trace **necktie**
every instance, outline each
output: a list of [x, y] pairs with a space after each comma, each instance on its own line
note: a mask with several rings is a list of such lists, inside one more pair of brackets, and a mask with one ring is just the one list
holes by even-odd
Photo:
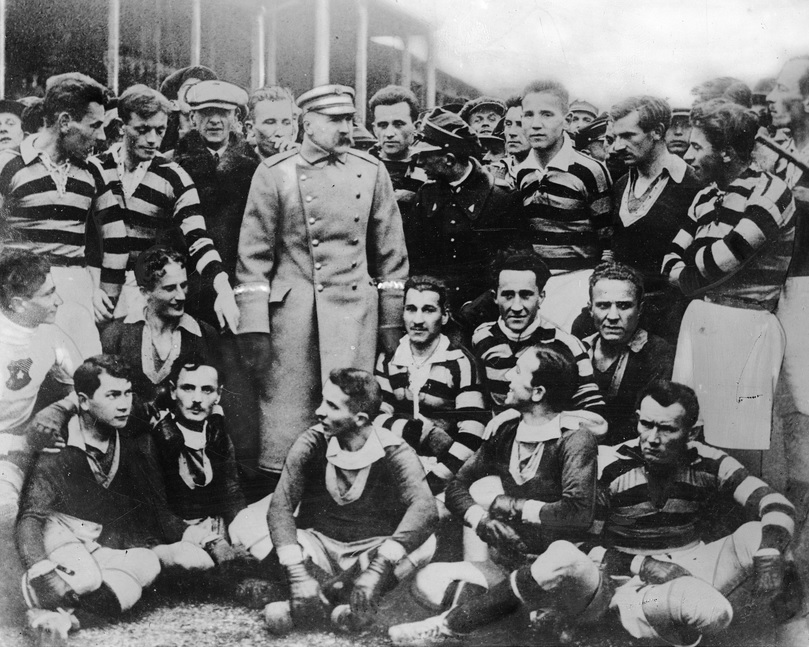
[[219, 153], [218, 152], [214, 152], [213, 155], [215, 166], [218, 166], [220, 159]]

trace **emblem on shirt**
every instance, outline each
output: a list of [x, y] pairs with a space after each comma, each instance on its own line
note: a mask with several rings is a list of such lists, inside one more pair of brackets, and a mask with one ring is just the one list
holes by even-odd
[[6, 382], [6, 387], [13, 391], [17, 391], [28, 385], [32, 381], [29, 372], [33, 363], [33, 359], [27, 358], [10, 362], [7, 367], [9, 374], [9, 378]]

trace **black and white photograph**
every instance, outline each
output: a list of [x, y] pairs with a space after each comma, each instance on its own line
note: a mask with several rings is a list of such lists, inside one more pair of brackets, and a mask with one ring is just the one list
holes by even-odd
[[809, 3], [803, 0], [47, 0], [0, 0], [0, 644], [4, 647], [658, 647], [807, 647], [809, 642]]

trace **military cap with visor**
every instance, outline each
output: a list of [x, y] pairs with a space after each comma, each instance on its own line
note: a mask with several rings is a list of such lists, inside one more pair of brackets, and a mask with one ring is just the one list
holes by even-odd
[[228, 110], [234, 110], [248, 103], [248, 94], [246, 90], [234, 84], [225, 81], [215, 80], [206, 80], [195, 84], [189, 87], [185, 96], [185, 100], [192, 110], [200, 110], [206, 108], [218, 108]]
[[428, 152], [439, 151], [464, 154], [477, 157], [483, 152], [479, 139], [466, 122], [457, 115], [442, 108], [437, 108], [424, 118], [416, 136], [414, 144], [411, 148], [411, 153], [415, 155]]
[[355, 113], [354, 99], [355, 93], [352, 87], [336, 84], [329, 84], [316, 87], [300, 95], [296, 102], [303, 113], [312, 112], [328, 115], [351, 115]]

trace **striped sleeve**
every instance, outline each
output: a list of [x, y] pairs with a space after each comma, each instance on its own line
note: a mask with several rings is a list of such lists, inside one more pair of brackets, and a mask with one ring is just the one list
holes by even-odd
[[613, 201], [612, 181], [605, 165], [595, 160], [586, 159], [590, 172], [590, 177], [586, 176], [585, 184], [588, 196], [588, 208], [590, 212], [590, 219], [593, 227], [597, 232], [602, 254], [611, 250], [612, 242], [612, 223]]
[[111, 296], [117, 296], [124, 282], [126, 268], [129, 256], [128, 240], [122, 205], [122, 189], [116, 173], [115, 179], [111, 181], [112, 174], [105, 173], [101, 160], [92, 157], [88, 165], [97, 187], [90, 216], [95, 232], [88, 221], [87, 242], [87, 259], [89, 265], [100, 262], [102, 289]]
[[201, 210], [198, 193], [196, 188], [187, 172], [177, 165], [172, 163], [166, 167], [170, 175], [169, 179], [174, 196], [174, 205], [172, 217], [175, 225], [179, 227], [185, 238], [191, 262], [200, 276], [211, 280], [220, 273], [224, 271], [219, 253], [208, 233], [206, 223]]
[[577, 367], [579, 378], [579, 385], [573, 399], [573, 405], [575, 409], [585, 409], [603, 415], [605, 407], [604, 399], [595, 380], [592, 363], [588, 353], [581, 341], [568, 333], [558, 330], [555, 337], [567, 346], [573, 355]]
[[[723, 236], [716, 238], [711, 237], [692, 239], [678, 235], [675, 239], [675, 246], [684, 247], [683, 254], [669, 271], [669, 275], [676, 280], [685, 295], [696, 295], [731, 277], [753, 259], [766, 244], [776, 240], [784, 226], [792, 220], [795, 208], [791, 193], [784, 183], [771, 176], [761, 175], [756, 181], [748, 198], [744, 199], [741, 193], [729, 191], [724, 201], [724, 209], [740, 211], [739, 220]], [[706, 212], [698, 219], [705, 222], [710, 212]], [[664, 260], [664, 271], [668, 267]]]
[[745, 468], [735, 459], [717, 450], [713, 450], [722, 455], [717, 474], [720, 490], [730, 491], [736, 502], [744, 508], [749, 518], [756, 519], [762, 522], [762, 535], [761, 548], [776, 548], [783, 551], [794, 536], [796, 512], [794, 506], [783, 496], [762, 480], [749, 474]]

